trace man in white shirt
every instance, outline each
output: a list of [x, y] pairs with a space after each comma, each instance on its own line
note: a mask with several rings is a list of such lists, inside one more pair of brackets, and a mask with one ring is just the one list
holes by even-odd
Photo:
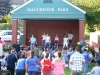
[[81, 50], [79, 50], [79, 46], [77, 46], [75, 50], [76, 52], [70, 57], [70, 61], [69, 61], [71, 65], [72, 75], [82, 75], [82, 71], [83, 65], [85, 62], [84, 56], [78, 52]]

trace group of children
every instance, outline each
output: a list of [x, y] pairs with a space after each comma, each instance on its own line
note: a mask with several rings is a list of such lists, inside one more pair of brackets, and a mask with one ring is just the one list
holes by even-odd
[[[69, 34], [64, 35], [63, 42], [63, 48], [66, 47], [68, 48], [69, 47], [67, 46], [72, 44], [73, 35], [71, 31], [70, 30]], [[43, 48], [49, 46], [50, 48], [51, 44], [51, 37], [47, 34], [44, 33], [42, 36], [42, 46]], [[35, 47], [33, 46], [37, 44], [36, 38], [35, 38], [33, 34], [32, 37], [31, 36], [29, 43], [30, 41], [30, 46], [33, 47]], [[58, 48], [59, 38], [58, 34], [56, 34], [53, 45], [54, 46]]]

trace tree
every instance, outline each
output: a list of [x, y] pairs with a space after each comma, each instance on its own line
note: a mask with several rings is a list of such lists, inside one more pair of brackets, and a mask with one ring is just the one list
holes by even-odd
[[72, 2], [72, 3], [86, 11], [86, 16], [85, 14], [86, 21], [86, 25], [88, 26], [86, 26], [89, 32], [92, 31], [100, 30], [100, 0], [67, 0], [71, 2]]
[[7, 24], [11, 24], [11, 15], [9, 14], [7, 15], [5, 15], [4, 18], [6, 20]]
[[9, 13], [12, 8], [11, 5], [11, 0], [0, 0], [0, 16], [3, 16]]

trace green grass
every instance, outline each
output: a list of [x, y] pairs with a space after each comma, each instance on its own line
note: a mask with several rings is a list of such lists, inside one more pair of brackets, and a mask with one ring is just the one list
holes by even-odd
[[[94, 63], [91, 63], [88, 68], [88, 72], [90, 72], [95, 65]], [[68, 68], [66, 68], [65, 71], [65, 75], [72, 75], [70, 73], [70, 69]]]

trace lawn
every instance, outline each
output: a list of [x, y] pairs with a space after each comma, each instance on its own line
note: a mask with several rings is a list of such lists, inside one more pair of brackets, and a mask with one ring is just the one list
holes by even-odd
[[[89, 73], [95, 65], [94, 63], [91, 63], [91, 65], [89, 65], [88, 70]], [[65, 71], [65, 75], [71, 75], [70, 72], [69, 68], [66, 68]]]

